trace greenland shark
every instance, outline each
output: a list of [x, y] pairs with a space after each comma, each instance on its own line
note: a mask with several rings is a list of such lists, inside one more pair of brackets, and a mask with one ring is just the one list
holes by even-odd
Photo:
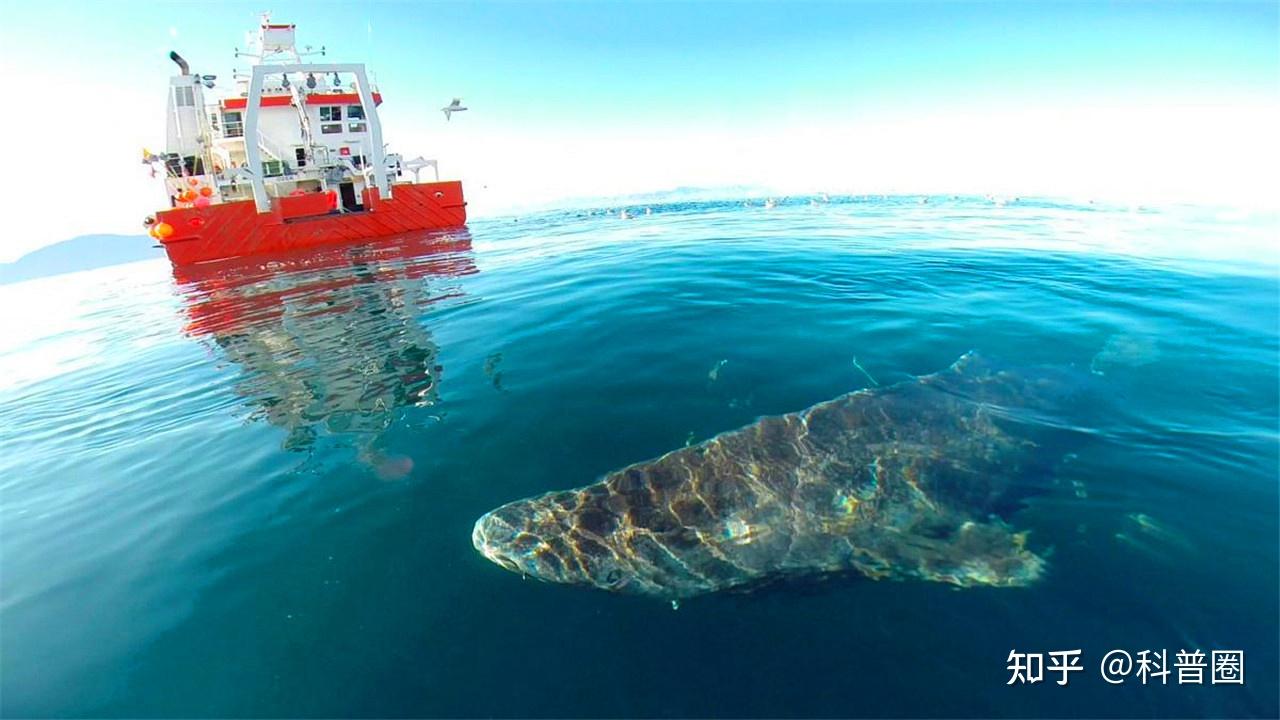
[[729, 589], [749, 589], [781, 579], [853, 571], [871, 578], [922, 579], [962, 586], [1024, 586], [1042, 576], [1046, 562], [1026, 546], [1027, 533], [1015, 531], [1001, 518], [1025, 477], [1047, 467], [1041, 450], [1019, 417], [1050, 408], [1062, 397], [1061, 378], [1049, 373], [1019, 373], [1003, 370], [971, 351], [944, 371], [888, 386], [856, 391], [796, 413], [762, 418], [754, 424], [613, 472], [592, 485], [515, 501], [485, 514], [474, 524], [474, 548], [499, 566], [541, 580], [649, 596], [672, 601]]

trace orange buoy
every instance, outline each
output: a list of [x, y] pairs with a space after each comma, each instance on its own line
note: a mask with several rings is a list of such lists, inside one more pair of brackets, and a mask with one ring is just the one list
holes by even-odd
[[194, 200], [196, 196], [195, 192], [190, 190], [186, 190], [178, 195], [179, 200], [183, 202], [190, 202]]
[[151, 228], [154, 236], [162, 240], [169, 237], [173, 234], [174, 230], [173, 226], [165, 222], [161, 222]]
[[204, 197], [208, 197], [212, 196], [213, 192], [212, 188], [206, 186], [199, 189], [199, 194]]

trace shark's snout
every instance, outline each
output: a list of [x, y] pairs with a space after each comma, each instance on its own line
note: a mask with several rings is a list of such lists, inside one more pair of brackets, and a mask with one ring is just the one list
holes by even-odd
[[559, 525], [547, 519], [552, 515], [536, 503], [531, 501], [519, 501], [499, 508], [484, 515], [475, 522], [472, 536], [473, 544], [480, 553], [499, 566], [522, 575], [554, 582], [578, 582], [573, 571], [579, 567], [568, 555]]
[[522, 575], [550, 582], [593, 586], [616, 591], [626, 590], [630, 584], [631, 568], [622, 561], [617, 551], [608, 546], [612, 538], [584, 531], [585, 522], [576, 494], [567, 492], [514, 502], [491, 511], [478, 519], [473, 527], [472, 542], [477, 551], [499, 566]]
[[499, 519], [491, 512], [484, 515], [477, 520], [473, 528], [472, 539], [474, 548], [492, 562], [514, 572], [524, 572], [509, 554], [515, 535], [514, 530], [507, 524]]

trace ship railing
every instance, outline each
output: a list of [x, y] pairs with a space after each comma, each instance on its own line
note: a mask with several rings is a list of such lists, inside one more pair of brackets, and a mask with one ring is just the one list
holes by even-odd
[[329, 148], [324, 145], [311, 144], [309, 148], [313, 165], [323, 168], [328, 167], [334, 164], [331, 158], [331, 153]]
[[437, 182], [439, 181], [439, 173], [438, 162], [433, 159], [428, 160], [421, 156], [403, 162], [401, 168], [413, 173], [415, 184], [419, 182], [419, 176], [421, 171], [428, 167], [432, 168]]
[[236, 138], [243, 137], [244, 131], [244, 125], [242, 120], [238, 121], [225, 119], [220, 111], [215, 110], [207, 113], [208, 125], [216, 139]]
[[258, 147], [273, 159], [287, 165], [287, 154], [266, 136], [259, 131], [258, 134]]
[[222, 168], [228, 170], [233, 168], [233, 165], [230, 153], [226, 148], [214, 145], [209, 148], [214, 158], [216, 168]]

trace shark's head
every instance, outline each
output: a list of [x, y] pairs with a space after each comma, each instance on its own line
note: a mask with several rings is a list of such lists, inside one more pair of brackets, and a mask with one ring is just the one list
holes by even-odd
[[474, 547], [492, 562], [524, 576], [550, 582], [588, 586], [611, 591], [645, 593], [644, 583], [638, 582], [632, 561], [614, 547], [621, 521], [588, 491], [564, 491], [512, 502], [483, 515], [475, 523], [472, 536]]

